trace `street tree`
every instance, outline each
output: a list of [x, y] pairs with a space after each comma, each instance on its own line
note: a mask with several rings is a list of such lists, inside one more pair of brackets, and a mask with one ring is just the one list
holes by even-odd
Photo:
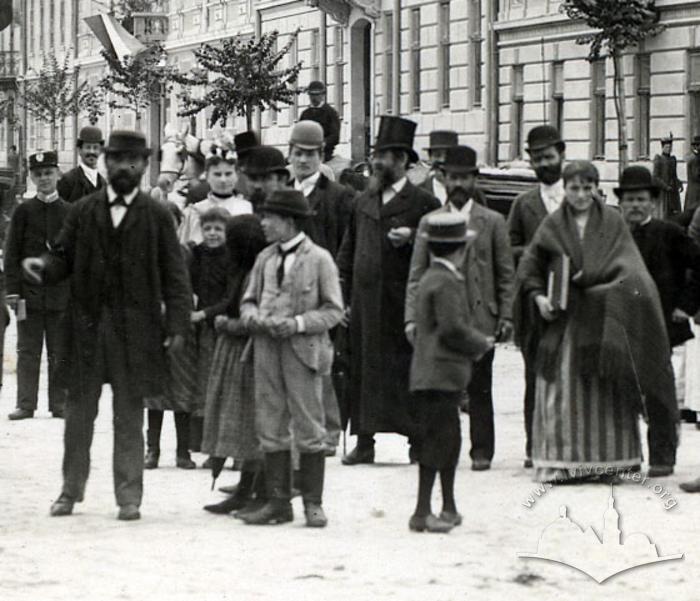
[[573, 20], [583, 20], [592, 31], [578, 37], [576, 43], [589, 46], [588, 60], [592, 62], [604, 58], [612, 58], [614, 73], [614, 99], [618, 129], [619, 167], [621, 172], [628, 164], [628, 143], [624, 77], [622, 58], [627, 49], [637, 46], [646, 39], [657, 35], [666, 28], [659, 22], [660, 15], [654, 0], [564, 0], [559, 9]]
[[281, 66], [282, 59], [286, 56], [298, 35], [298, 30], [291, 35], [283, 48], [278, 49], [279, 32], [274, 31], [261, 35], [259, 39], [238, 35], [224, 40], [219, 47], [205, 43], [194, 53], [199, 66], [189, 74], [179, 76], [178, 82], [184, 85], [184, 89], [180, 94], [181, 105], [180, 116], [190, 116], [211, 107], [210, 127], [217, 123], [225, 127], [228, 116], [244, 116], [248, 130], [252, 128], [253, 113], [256, 108], [278, 110], [281, 105], [290, 105], [299, 93], [296, 84], [302, 66], [301, 62], [288, 67]]

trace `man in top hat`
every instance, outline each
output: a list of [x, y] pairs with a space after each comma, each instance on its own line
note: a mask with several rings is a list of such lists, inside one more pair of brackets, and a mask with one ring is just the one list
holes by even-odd
[[260, 145], [259, 135], [254, 130], [248, 130], [235, 135], [233, 139], [236, 156], [236, 161], [235, 170], [237, 179], [235, 188], [236, 192], [246, 199], [249, 199], [251, 191], [245, 172], [245, 165], [251, 150]]
[[[565, 146], [556, 127], [547, 125], [533, 127], [528, 133], [526, 151], [529, 156], [531, 165], [540, 183], [532, 189], [519, 195], [512, 204], [507, 222], [508, 232], [516, 266], [520, 258], [531, 242], [542, 220], [561, 206], [565, 196], [562, 173], [565, 156]], [[515, 340], [520, 348], [525, 363], [525, 382], [524, 415], [526, 438], [526, 457], [524, 463], [526, 468], [532, 467], [531, 452], [531, 443], [535, 396], [535, 362], [540, 334], [539, 328], [541, 321], [534, 303], [526, 297], [519, 297], [514, 300], [513, 310], [515, 330]]]
[[12, 215], [5, 243], [4, 260], [7, 301], [17, 314], [17, 409], [8, 416], [12, 420], [31, 418], [37, 408], [41, 358], [45, 338], [48, 358], [48, 385], [49, 409], [54, 417], [62, 417], [66, 400], [68, 312], [70, 293], [68, 282], [46, 285], [26, 281], [22, 276], [22, 262], [25, 258], [39, 255], [54, 245], [67, 215], [70, 205], [61, 198], [56, 190], [58, 175], [57, 153], [53, 151], [35, 153], [29, 157], [30, 176], [37, 190], [36, 195], [17, 206]]
[[444, 175], [439, 165], [444, 161], [445, 155], [448, 148], [458, 145], [458, 136], [457, 132], [449, 130], [436, 130], [430, 133], [428, 150], [428, 155], [432, 168], [431, 173], [424, 183], [420, 186], [427, 191], [440, 201], [441, 205], [444, 205], [447, 199], [447, 194], [444, 182]]
[[[654, 209], [660, 190], [648, 169], [642, 166], [629, 166], [623, 172], [618, 186], [614, 191], [618, 198], [620, 208], [643, 258], [646, 266], [658, 289], [662, 308], [671, 346], [677, 346], [692, 338], [689, 320], [700, 309], [700, 247], [676, 224], [653, 218]], [[668, 476], [673, 473], [676, 455], [678, 414], [670, 415], [666, 407], [676, 403], [664, 403], [661, 399], [647, 398], [646, 405], [649, 421], [648, 433], [650, 477]]]
[[59, 194], [63, 200], [72, 203], [89, 194], [104, 187], [105, 183], [104, 178], [99, 173], [97, 169], [98, 160], [103, 148], [104, 142], [102, 131], [97, 127], [85, 126], [80, 131], [77, 141], [77, 145], [79, 157], [78, 165], [64, 174], [59, 181], [57, 187]]
[[691, 156], [687, 162], [687, 177], [688, 183], [686, 191], [684, 206], [684, 212], [691, 213], [695, 211], [700, 204], [700, 135], [695, 135], [691, 145]]
[[661, 146], [662, 150], [661, 154], [654, 157], [653, 164], [653, 175], [660, 184], [661, 188], [661, 201], [658, 214], [661, 219], [672, 217], [681, 213], [680, 193], [683, 189], [683, 185], [677, 174], [677, 159], [672, 153], [673, 136], [671, 132], [669, 136], [661, 139]]
[[416, 230], [422, 216], [440, 206], [435, 197], [408, 182], [407, 167], [419, 159], [413, 148], [416, 123], [399, 117], [382, 116], [372, 158], [373, 173], [369, 188], [356, 198], [348, 229], [337, 258], [346, 301], [350, 306], [351, 379], [348, 393], [351, 433], [359, 435], [356, 448], [342, 459], [345, 465], [374, 462], [374, 433], [391, 432], [411, 437], [414, 431], [409, 409], [408, 381], [412, 350], [404, 335], [404, 309], [409, 268]]
[[292, 433], [295, 447], [300, 453], [300, 472], [299, 485], [304, 503], [307, 527], [323, 527], [328, 523], [322, 507], [326, 436], [323, 397], [323, 379], [330, 374], [334, 351], [328, 332], [339, 323], [343, 315], [342, 295], [336, 266], [329, 252], [314, 243], [302, 230], [302, 223], [311, 213], [307, 199], [301, 191], [286, 189], [273, 192], [260, 208], [263, 229], [270, 246], [260, 253], [251, 272], [250, 281], [241, 301], [241, 319], [254, 334], [256, 429], [264, 453], [268, 502], [259, 510], [244, 514], [242, 519], [249, 524], [281, 523], [293, 520], [291, 503], [291, 455]]
[[163, 395], [167, 376], [165, 349], [179, 352], [188, 331], [192, 300], [184, 261], [168, 209], [139, 190], [139, 184], [148, 164], [149, 151], [144, 135], [138, 132], [114, 130], [111, 134], [105, 151], [108, 185], [80, 200], [71, 208], [57, 241], [50, 251], [39, 257], [25, 259], [23, 265], [25, 276], [38, 283], [56, 284], [69, 278], [73, 292], [70, 361], [69, 397], [66, 403], [62, 492], [51, 508], [51, 516], [64, 516], [72, 513], [74, 504], [83, 500], [90, 464], [90, 447], [103, 384], [109, 382], [113, 391], [114, 433], [114, 485], [120, 520], [139, 520], [143, 488], [144, 449], [143, 432], [143, 397]]
[[244, 169], [250, 189], [250, 200], [256, 213], [268, 197], [275, 191], [286, 188], [290, 177], [284, 156], [277, 148], [270, 146], [259, 146], [252, 149], [247, 157]]
[[[445, 182], [448, 195], [446, 204], [433, 214], [457, 212], [464, 217], [475, 238], [468, 248], [464, 262], [461, 266], [470, 310], [473, 316], [475, 327], [485, 336], [501, 340], [507, 340], [512, 332], [512, 301], [514, 277], [513, 257], [503, 216], [476, 201], [477, 155], [469, 146], [456, 146], [448, 149], [441, 167], [445, 174]], [[472, 470], [489, 470], [495, 447], [492, 385], [493, 363], [496, 349], [492, 349], [473, 364], [472, 378], [467, 388], [469, 400]], [[412, 344], [415, 336], [416, 298], [419, 282], [429, 265], [429, 254], [425, 237], [421, 235], [427, 230], [429, 215], [421, 219], [411, 261], [406, 295], [405, 324], [406, 337]]]
[[320, 81], [312, 81], [307, 88], [307, 92], [309, 96], [310, 106], [301, 113], [300, 121], [309, 120], [317, 122], [322, 126], [324, 134], [324, 161], [331, 161], [334, 149], [339, 142], [340, 130], [340, 119], [338, 113], [333, 107], [326, 103], [326, 87], [324, 83]]

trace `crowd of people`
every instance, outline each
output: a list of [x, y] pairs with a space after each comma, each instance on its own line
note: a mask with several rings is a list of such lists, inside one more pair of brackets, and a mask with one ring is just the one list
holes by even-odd
[[[337, 134], [325, 131], [329, 112], [321, 97], [314, 114], [291, 127], [288, 157], [275, 147], [262, 145], [256, 131], [238, 133], [232, 149], [207, 157], [200, 177], [190, 182], [186, 203], [173, 202], [172, 181], [162, 177], [149, 195], [139, 188], [151, 152], [142, 133], [114, 130], [105, 145], [100, 129], [85, 126], [78, 137], [80, 165], [60, 177], [56, 152], [35, 153], [28, 161], [37, 196], [20, 204], [13, 213], [5, 245], [5, 297], [18, 322], [18, 399], [10, 420], [30, 419], [37, 408], [39, 369], [44, 337], [49, 357], [49, 411], [65, 420], [62, 492], [50, 508], [52, 516], [68, 516], [85, 495], [94, 422], [103, 383], [112, 385], [114, 420], [114, 482], [120, 520], [140, 519], [144, 469], [158, 469], [164, 413], [174, 413], [177, 468], [194, 469], [193, 450], [210, 456], [205, 464], [216, 477], [230, 457], [241, 472], [238, 485], [226, 488], [224, 501], [204, 507], [213, 514], [234, 514], [248, 525], [292, 522], [292, 496], [301, 495], [307, 527], [326, 526], [323, 498], [326, 457], [334, 456], [348, 421], [358, 444], [341, 459], [345, 466], [374, 463], [376, 433], [397, 433], [407, 438], [409, 461], [418, 464], [417, 504], [408, 524], [412, 531], [446, 532], [462, 523], [453, 491], [461, 447], [460, 410], [469, 414], [471, 470], [490, 470], [496, 446], [492, 388], [496, 344], [514, 336], [524, 358], [524, 465], [539, 482], [574, 482], [618, 478], [619, 472], [642, 469], [640, 416], [648, 423], [649, 476], [672, 475], [678, 441], [679, 415], [671, 356], [672, 349], [693, 337], [691, 320], [700, 308], [700, 247], [692, 235], [693, 216], [683, 226], [655, 216], [686, 215], [660, 200], [668, 189], [643, 166], [626, 168], [615, 191], [620, 205], [607, 206], [599, 193], [599, 173], [590, 161], [566, 161], [566, 147], [555, 127], [543, 125], [529, 131], [526, 149], [539, 183], [514, 201], [507, 219], [492, 209], [478, 187], [478, 154], [449, 130], [430, 133], [431, 175], [420, 187], [410, 181], [416, 123], [401, 117], [382, 116], [373, 148], [370, 179], [356, 188], [337, 182], [323, 164]], [[442, 510], [433, 514], [431, 496], [438, 473], [442, 490]], [[106, 179], [97, 170], [99, 154], [104, 154]], [[700, 479], [681, 486], [700, 492]]]

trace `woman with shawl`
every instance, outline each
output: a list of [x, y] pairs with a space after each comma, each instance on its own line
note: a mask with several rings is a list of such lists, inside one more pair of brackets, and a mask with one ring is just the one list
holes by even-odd
[[[668, 339], [656, 287], [619, 212], [603, 204], [595, 195], [599, 179], [597, 169], [589, 162], [577, 161], [569, 164], [563, 174], [566, 196], [563, 205], [543, 221], [519, 266], [519, 284], [537, 308], [543, 322], [544, 333], [538, 351], [535, 413], [533, 429], [533, 460], [536, 470], [535, 479], [542, 481], [574, 481], [609, 478], [619, 471], [638, 468], [641, 462], [639, 414], [644, 414], [644, 397], [652, 394], [675, 405]], [[560, 267], [570, 261], [565, 309], [553, 301], [549, 284], [557, 282], [568, 271]]]

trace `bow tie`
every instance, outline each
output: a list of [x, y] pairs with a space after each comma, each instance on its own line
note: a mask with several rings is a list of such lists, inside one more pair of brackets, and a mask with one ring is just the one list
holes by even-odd
[[117, 195], [110, 203], [110, 207], [122, 206], [126, 208], [127, 204], [123, 196], [121, 195]]

